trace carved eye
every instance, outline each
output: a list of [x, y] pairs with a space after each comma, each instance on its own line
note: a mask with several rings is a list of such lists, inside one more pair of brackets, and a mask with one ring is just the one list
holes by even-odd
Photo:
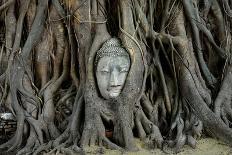
[[106, 74], [108, 74], [110, 72], [106, 70], [102, 70], [101, 73]]
[[122, 73], [126, 73], [129, 72], [125, 69], [123, 69], [119, 72]]

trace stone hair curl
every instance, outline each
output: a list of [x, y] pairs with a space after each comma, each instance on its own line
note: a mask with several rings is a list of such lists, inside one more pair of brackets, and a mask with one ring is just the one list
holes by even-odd
[[107, 40], [97, 52], [95, 59], [94, 65], [97, 66], [99, 60], [103, 57], [107, 56], [111, 57], [122, 56], [126, 57], [129, 61], [130, 59], [130, 57], [126, 49], [122, 47], [122, 46], [119, 39], [115, 38], [110, 38], [112, 39]]

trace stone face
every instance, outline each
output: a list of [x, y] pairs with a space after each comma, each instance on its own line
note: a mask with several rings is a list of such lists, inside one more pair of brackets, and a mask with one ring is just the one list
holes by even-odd
[[105, 99], [115, 98], [120, 95], [126, 80], [126, 78], [130, 68], [130, 61], [129, 56], [125, 49], [121, 47], [120, 46], [119, 41], [116, 42], [114, 37], [113, 39], [112, 37], [113, 41], [109, 40], [105, 43], [101, 49], [97, 52], [96, 71], [96, 75], [98, 87], [101, 94]]
[[114, 98], [118, 96], [121, 92], [123, 88], [129, 70], [130, 64], [130, 62], [124, 57], [116, 56], [118, 57], [108, 57], [108, 56], [100, 59], [98, 64], [96, 74], [98, 87], [102, 96], [106, 99]]

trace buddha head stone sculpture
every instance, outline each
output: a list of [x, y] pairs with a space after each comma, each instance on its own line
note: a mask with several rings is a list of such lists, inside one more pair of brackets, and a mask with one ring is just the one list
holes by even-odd
[[96, 76], [98, 87], [102, 96], [106, 99], [115, 98], [120, 94], [122, 90], [126, 80], [126, 78], [130, 68], [130, 59], [129, 55], [126, 50], [122, 47], [119, 40], [115, 38], [111, 38], [104, 43], [102, 47], [98, 50], [95, 58], [95, 62]]

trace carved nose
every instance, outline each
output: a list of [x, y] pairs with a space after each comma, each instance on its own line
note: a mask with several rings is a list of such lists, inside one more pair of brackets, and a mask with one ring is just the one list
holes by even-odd
[[118, 86], [118, 75], [117, 71], [113, 70], [115, 71], [112, 71], [110, 79], [110, 85], [111, 87], [114, 86], [112, 87]]

